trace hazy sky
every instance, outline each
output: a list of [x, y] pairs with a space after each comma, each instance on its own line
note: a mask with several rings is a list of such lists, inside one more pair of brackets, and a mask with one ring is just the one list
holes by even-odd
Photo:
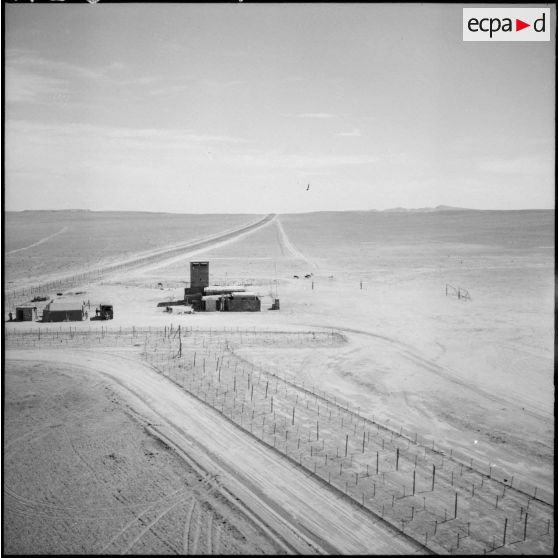
[[554, 208], [555, 12], [552, 4], [552, 42], [462, 42], [462, 4], [102, 4], [96, 4], [10, 4], [5, 6], [5, 210], [74, 208], [190, 212], [287, 212], [447, 205], [491, 209]]

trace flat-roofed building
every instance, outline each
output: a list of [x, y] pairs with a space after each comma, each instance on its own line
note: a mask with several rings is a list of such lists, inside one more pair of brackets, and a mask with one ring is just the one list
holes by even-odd
[[49, 304], [43, 311], [43, 322], [83, 321], [85, 313], [83, 304], [81, 302], [71, 301], [56, 301]]

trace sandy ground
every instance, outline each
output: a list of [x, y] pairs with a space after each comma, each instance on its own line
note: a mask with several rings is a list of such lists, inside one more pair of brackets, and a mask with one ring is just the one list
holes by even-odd
[[[75, 286], [92, 305], [108, 298], [115, 304], [115, 320], [102, 325], [114, 329], [136, 326], [178, 326], [208, 329], [333, 330], [342, 333], [347, 341], [341, 347], [237, 347], [238, 357], [277, 373], [289, 375], [350, 402], [361, 415], [434, 441], [437, 446], [454, 449], [493, 470], [495, 476], [511, 476], [553, 499], [553, 272], [551, 256], [526, 252], [496, 256], [476, 247], [467, 247], [466, 270], [455, 258], [450, 262], [433, 249], [421, 267], [404, 263], [408, 252], [401, 248], [400, 260], [406, 265], [390, 265], [398, 251], [391, 250], [373, 264], [374, 272], [349, 267], [302, 249], [282, 220], [275, 220], [265, 227], [230, 244], [194, 254], [196, 259], [209, 259], [211, 277], [223, 281], [248, 280], [263, 297], [262, 313], [176, 315], [156, 307], [157, 301], [181, 298], [180, 283], [188, 279], [189, 252], [159, 266], [104, 278], [101, 283]], [[6, 357], [36, 361], [59, 362], [93, 376], [96, 370], [120, 385], [119, 397], [143, 419], [162, 424], [170, 445], [202, 465], [204, 471], [220, 475], [224, 486], [258, 517], [251, 523], [247, 514], [242, 528], [260, 533], [243, 547], [222, 546], [232, 552], [336, 552], [409, 553], [418, 549], [372, 519], [359, 516], [353, 507], [248, 438], [231, 425], [173, 391], [141, 364], [134, 362], [133, 373], [115, 357], [103, 350], [78, 357], [68, 349], [60, 351], [7, 352]], [[445, 284], [456, 279], [472, 293], [470, 302], [445, 295]], [[30, 436], [33, 428], [14, 413], [14, 431]], [[62, 327], [35, 323], [7, 324], [9, 332], [31, 328]], [[277, 291], [282, 304], [279, 313], [266, 311]], [[232, 508], [225, 515], [238, 528], [239, 511]], [[72, 328], [90, 328], [95, 322], [73, 323]], [[100, 547], [92, 545], [83, 550], [91, 553]], [[13, 534], [14, 545], [25, 544]], [[318, 520], [311, 512], [323, 509]], [[8, 371], [20, 369], [8, 363]], [[160, 548], [148, 545], [151, 553]]]
[[88, 368], [74, 365], [76, 358], [54, 359], [48, 364], [48, 356], [26, 351], [10, 363], [5, 387], [10, 396], [5, 408], [4, 501], [6, 513], [4, 523], [4, 551], [9, 554], [149, 553], [166, 554], [226, 553], [237, 554], [279, 553], [284, 549], [214, 487], [212, 478], [200, 467], [184, 460], [151, 433], [149, 423], [118, 394], [118, 385], [102, 374], [102, 367]]

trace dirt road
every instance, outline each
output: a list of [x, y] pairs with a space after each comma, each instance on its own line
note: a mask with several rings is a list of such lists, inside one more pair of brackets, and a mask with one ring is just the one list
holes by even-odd
[[240, 507], [288, 553], [362, 553], [424, 553], [422, 547], [393, 531], [382, 521], [363, 511], [346, 499], [337, 496], [316, 480], [308, 476], [290, 462], [266, 448], [225, 420], [216, 412], [182, 391], [138, 360], [134, 354], [114, 350], [101, 353], [75, 349], [77, 350], [7, 351], [7, 359], [41, 361], [81, 367], [92, 374], [100, 374], [116, 386], [116, 390], [129, 402], [131, 408], [149, 423], [154, 433], [186, 460], [196, 463], [208, 473], [215, 487], [235, 500]]

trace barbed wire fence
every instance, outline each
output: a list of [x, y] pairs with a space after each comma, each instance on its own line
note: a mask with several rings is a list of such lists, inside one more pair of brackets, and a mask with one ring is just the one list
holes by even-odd
[[171, 327], [94, 328], [64, 327], [5, 331], [6, 347], [56, 347], [135, 346], [141, 355], [155, 370], [270, 448], [300, 467], [340, 495], [382, 520], [401, 535], [408, 536], [430, 551], [444, 554], [519, 553], [552, 553], [554, 537], [553, 495], [518, 480], [501, 470], [475, 460], [457, 451], [439, 446], [435, 440], [383, 423], [380, 417], [367, 418], [347, 401], [329, 394], [290, 375], [271, 371], [267, 367], [240, 357], [237, 350], [247, 346], [334, 346], [344, 342], [344, 337], [335, 331], [265, 331], [253, 329], [211, 329]]
[[153, 253], [138, 256], [130, 260], [106, 265], [77, 274], [69, 274], [60, 278], [46, 281], [37, 284], [11, 289], [4, 289], [4, 298], [5, 310], [14, 312], [17, 305], [30, 301], [31, 296], [43, 295], [51, 291], [58, 291], [75, 287], [88, 282], [97, 281], [106, 276], [117, 272], [131, 271], [136, 268], [159, 262], [188, 252], [195, 248], [209, 247], [212, 243], [257, 227], [270, 219], [270, 215], [263, 218], [259, 217], [241, 227], [232, 228], [203, 237], [194, 238], [177, 246], [159, 249]]

